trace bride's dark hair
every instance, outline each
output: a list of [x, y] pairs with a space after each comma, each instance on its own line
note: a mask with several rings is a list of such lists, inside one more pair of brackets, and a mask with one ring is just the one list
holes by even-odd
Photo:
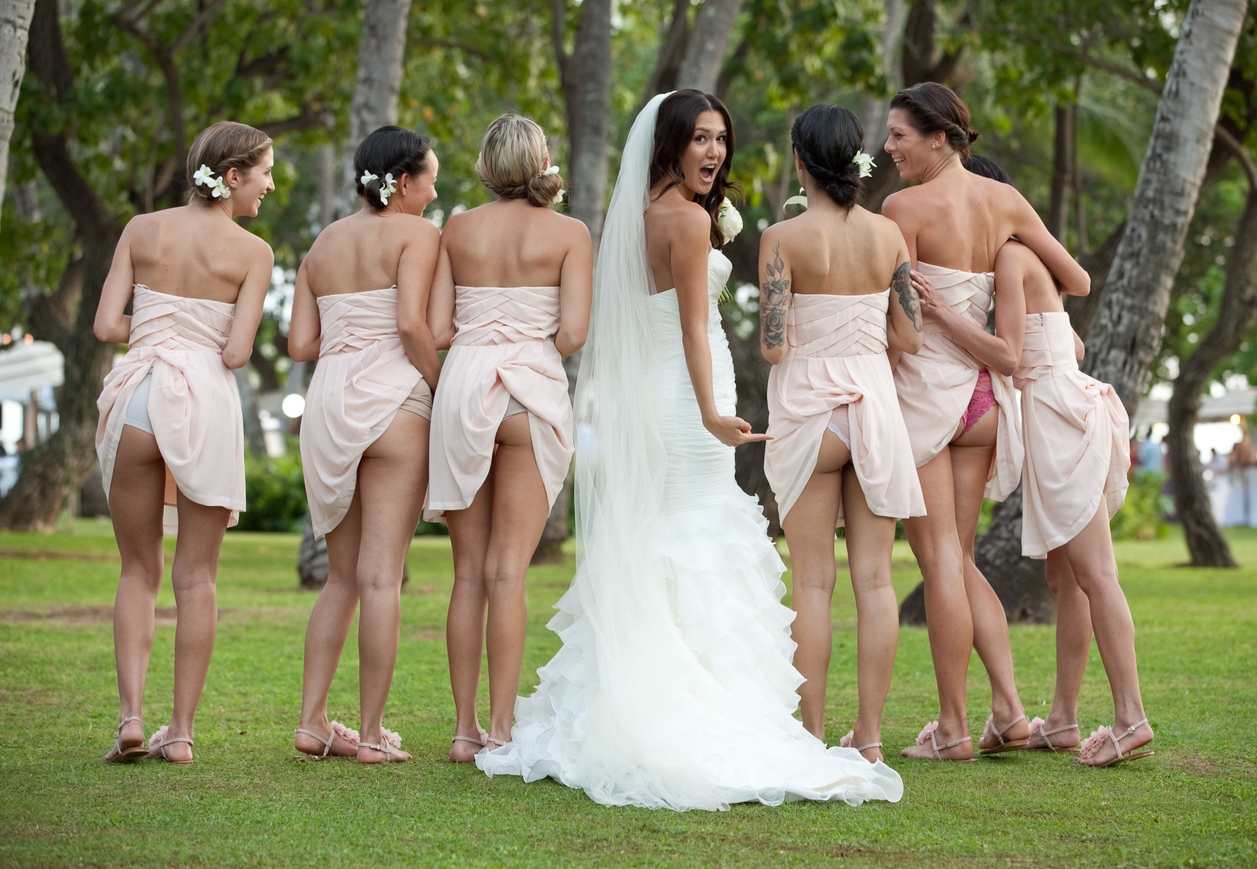
[[651, 189], [669, 177], [673, 178], [660, 194], [683, 182], [681, 159], [693, 136], [698, 116], [706, 111], [716, 111], [722, 116], [726, 130], [726, 153], [724, 161], [717, 169], [713, 185], [708, 195], [696, 199], [709, 214], [711, 222], [711, 241], [714, 248], [723, 247], [723, 237], [717, 222], [718, 211], [728, 191], [740, 192], [742, 186], [728, 179], [735, 148], [735, 141], [732, 121], [728, 109], [718, 97], [692, 89], [683, 89], [673, 93], [660, 104], [655, 126], [649, 183]]

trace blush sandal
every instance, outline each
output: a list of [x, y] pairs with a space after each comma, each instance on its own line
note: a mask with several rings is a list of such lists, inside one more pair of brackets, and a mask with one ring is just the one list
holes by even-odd
[[[486, 747], [488, 736], [485, 731], [479, 729], [479, 737], [475, 737], [456, 735], [451, 740], [452, 745], [463, 742], [476, 746], [482, 749]], [[451, 756], [451, 761], [457, 763], [466, 763], [473, 762], [474, 757], [465, 761], [454, 760]]]
[[[1128, 727], [1119, 737], [1114, 735], [1112, 728], [1105, 726], [1098, 728], [1080, 747], [1080, 756], [1073, 761], [1080, 766], [1103, 767], [1114, 766], [1124, 762], [1152, 756], [1155, 752], [1151, 749], [1123, 754], [1120, 745], [1120, 741], [1133, 735], [1142, 726], [1149, 723], [1145, 718]], [[1093, 755], [1105, 744], [1106, 739], [1113, 744], [1117, 756], [1101, 764], [1088, 764], [1083, 761]]]
[[995, 730], [995, 721], [993, 713], [987, 721], [981, 738], [984, 739], [989, 736], [994, 736], [998, 742], [994, 747], [982, 748], [979, 740], [979, 750], [981, 755], [985, 756], [1025, 749], [1029, 744], [1029, 738], [1017, 740], [1005, 740], [1004, 735], [1014, 726], [1020, 722], [1028, 720], [1024, 714], [1016, 718], [999, 730]]
[[375, 744], [358, 742], [357, 747], [371, 749], [383, 755], [383, 761], [368, 761], [358, 760], [358, 762], [366, 764], [375, 763], [400, 763], [410, 759], [409, 757], [398, 756], [402, 740], [398, 733], [381, 728], [381, 740]]
[[168, 733], [169, 725], [163, 725], [154, 733], [150, 739], [147, 752], [147, 757], [160, 760], [179, 765], [190, 765], [194, 763], [194, 759], [182, 760], [173, 760], [166, 755], [166, 746], [174, 744], [185, 743], [191, 747], [195, 744], [190, 737], [170, 737]]
[[936, 741], [936, 732], [938, 728], [938, 721], [933, 721], [926, 725], [917, 737], [915, 744], [923, 746], [928, 742], [934, 755], [934, 760], [961, 763], [974, 763], [974, 758], [944, 758], [940, 752], [948, 750], [968, 742], [972, 742], [971, 735], [939, 746]]
[[128, 763], [137, 761], [147, 756], [148, 750], [144, 744], [142, 736], [139, 744], [131, 746], [123, 747], [121, 743], [121, 731], [126, 724], [132, 721], [142, 721], [138, 716], [128, 716], [119, 723], [116, 733], [115, 745], [103, 758], [105, 762], [114, 763]]
[[1052, 741], [1051, 737], [1056, 734], [1079, 729], [1078, 725], [1074, 723], [1050, 730], [1044, 730], [1046, 723], [1044, 719], [1037, 717], [1030, 721], [1031, 735], [1030, 740], [1041, 739], [1043, 744], [1027, 744], [1026, 751], [1049, 751], [1060, 754], [1077, 755], [1080, 750], [1078, 746], [1059, 746]]
[[[839, 747], [849, 748], [853, 748], [862, 755], [865, 750], [882, 747], [884, 743], [880, 742], [869, 743], [863, 746], [854, 746], [854, 730], [849, 730], [847, 734], [840, 739]], [[874, 763], [877, 761], [868, 761]]]
[[338, 737], [351, 746], [355, 751], [359, 743], [359, 732], [350, 729], [337, 721], [330, 722], [331, 735], [326, 739], [311, 731], [303, 728], [294, 729], [295, 734], [302, 734], [308, 736], [324, 746], [322, 753], [304, 752], [295, 756], [293, 760], [322, 760], [330, 758], [349, 757], [349, 755], [334, 755], [330, 753], [335, 740]]

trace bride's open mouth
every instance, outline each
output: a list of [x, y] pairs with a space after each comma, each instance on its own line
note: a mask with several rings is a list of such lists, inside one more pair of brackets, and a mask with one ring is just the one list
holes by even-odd
[[717, 167], [713, 164], [710, 165], [702, 166], [699, 170], [700, 179], [705, 183], [709, 183], [713, 182]]

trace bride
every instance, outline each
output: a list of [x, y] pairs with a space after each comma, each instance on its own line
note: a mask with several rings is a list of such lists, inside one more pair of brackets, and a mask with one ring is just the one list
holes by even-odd
[[563, 647], [539, 673], [541, 683], [533, 697], [518, 699], [511, 743], [475, 757], [487, 775], [521, 775], [527, 782], [550, 776], [606, 805], [716, 810], [737, 802], [781, 803], [784, 799], [843, 800], [855, 806], [868, 799], [899, 800], [903, 791], [899, 776], [883, 763], [869, 764], [855, 749], [827, 748], [793, 717], [801, 678], [791, 664], [790, 610], [781, 605], [783, 565], [771, 543], [759, 505], [734, 483], [734, 446], [763, 438], [735, 415], [734, 370], [716, 304], [732, 265], [710, 242], [724, 243], [716, 218], [723, 200], [735, 143], [728, 111], [717, 98], [691, 89], [654, 97], [638, 116], [628, 137], [598, 256], [591, 327], [577, 386], [577, 573], [549, 626], [563, 639]]

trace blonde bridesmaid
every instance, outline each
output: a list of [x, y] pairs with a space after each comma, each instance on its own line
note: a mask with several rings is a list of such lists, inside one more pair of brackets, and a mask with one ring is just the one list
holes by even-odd
[[792, 559], [795, 665], [806, 681], [799, 689], [804, 727], [824, 742], [826, 686], [832, 646], [831, 604], [835, 580], [834, 528], [843, 525], [858, 619], [858, 715], [840, 745], [855, 748], [871, 761], [882, 760], [880, 723], [893, 669], [898, 633], [897, 603], [891, 580], [891, 556], [897, 518], [924, 515], [924, 503], [894, 385], [887, 349], [913, 354], [921, 347], [923, 329], [918, 298], [911, 285], [907, 247], [895, 223], [855, 205], [872, 162], [860, 149], [864, 133], [852, 112], [833, 105], [812, 106], [796, 119], [791, 134], [799, 180], [808, 198], [805, 214], [767, 229], [761, 240], [761, 349], [772, 365], [768, 389], [770, 417], [764, 469], [775, 494]]
[[[1027, 246], [1011, 241], [1002, 247], [995, 261], [995, 282], [1023, 292], [1026, 309], [1025, 342], [1013, 382], [1021, 392], [1025, 454], [1023, 469], [1023, 555], [1046, 560], [1046, 576], [1057, 598], [1057, 674], [1054, 700], [1047, 719], [1036, 717], [1030, 723], [1029, 749], [1078, 755], [1080, 765], [1108, 766], [1154, 754], [1147, 746], [1154, 738], [1140, 696], [1132, 616], [1120, 585], [1108, 522], [1123, 503], [1127, 490], [1129, 417], [1115, 390], [1078, 370], [1085, 349], [1072, 328], [1051, 273]], [[1077, 707], [1093, 630], [1111, 687], [1115, 711], [1114, 727], [1102, 726], [1083, 742], [1077, 722]], [[971, 159], [964, 164], [972, 172], [1010, 184], [1004, 172], [985, 158]]]
[[[476, 166], [479, 178], [496, 197], [493, 202], [452, 217], [444, 229], [428, 319], [439, 348], [450, 347], [435, 400], [431, 446], [431, 487], [425, 518], [448, 522], [455, 561], [455, 579], [446, 626], [450, 673], [457, 718], [450, 760], [469, 763], [479, 749], [508, 743], [519, 684], [526, 623], [524, 584], [526, 570], [573, 456], [572, 411], [562, 359], [584, 345], [591, 303], [593, 257], [589, 233], [581, 222], [552, 211], [562, 192], [558, 167], [551, 165], [545, 135], [535, 121], [509, 113], [489, 125]], [[490, 730], [479, 728], [476, 699], [486, 632], [490, 683]]]
[[[98, 405], [97, 451], [122, 564], [114, 612], [114, 638], [121, 711], [116, 743], [103, 759], [118, 763], [151, 756], [179, 764], [193, 763], [194, 715], [205, 684], [216, 633], [216, 573], [223, 536], [245, 508], [244, 445], [241, 405], [231, 371], [248, 363], [273, 267], [273, 253], [266, 243], [234, 223], [236, 218], [257, 216], [262, 199], [273, 189], [271, 140], [261, 131], [238, 123], [219, 122], [200, 133], [189, 150], [186, 171], [191, 194], [187, 205], [132, 218], [121, 235], [97, 310], [94, 333], [102, 341], [129, 344], [127, 355], [106, 377]], [[171, 575], [177, 610], [173, 715], [144, 746], [143, 695], [154, 633], [154, 606], [163, 571], [163, 532], [178, 535]]]
[[[1027, 747], [1030, 731], [1016, 688], [1007, 623], [1002, 604], [975, 564], [973, 546], [983, 496], [1003, 501], [1020, 483], [1022, 450], [1018, 410], [1010, 376], [1020, 357], [1025, 318], [1022, 293], [995, 283], [992, 271], [997, 252], [1014, 234], [1037, 252], [1064, 286], [1086, 293], [1090, 278], [1046, 229], [1029, 203], [1017, 191], [966, 171], [961, 162], [976, 136], [967, 107], [949, 88], [929, 82], [903, 90], [892, 99], [885, 147], [903, 179], [922, 182], [891, 195], [882, 211], [900, 226], [914, 264], [913, 283], [919, 293], [926, 327], [922, 351], [897, 363], [895, 382], [926, 501], [927, 515], [905, 521], [905, 531], [923, 573], [927, 622], [940, 702], [939, 721], [929, 723], [903, 755], [938, 760], [969, 761], [974, 750], [966, 716], [966, 679], [971, 652], [976, 648], [991, 681], [992, 709], [977, 747], [986, 754]], [[993, 302], [995, 307], [995, 335], [984, 329]]]
[[[301, 448], [310, 515], [315, 534], [328, 540], [329, 575], [313, 609], [306, 635], [302, 711], [294, 746], [307, 757], [354, 756], [361, 764], [408, 760], [399, 735], [382, 727], [397, 653], [403, 564], [419, 518], [427, 480], [427, 447], [433, 388], [438, 384], [439, 364], [425, 317], [439, 243], [439, 231], [421, 215], [434, 198], [439, 163], [426, 137], [392, 125], [375, 130], [358, 146], [354, 170], [362, 206], [358, 212], [322, 230], [298, 271], [288, 344], [293, 360], [319, 360], [309, 387], [301, 434]], [[355, 609], [359, 605], [360, 733], [328, 719], [328, 695]]]

